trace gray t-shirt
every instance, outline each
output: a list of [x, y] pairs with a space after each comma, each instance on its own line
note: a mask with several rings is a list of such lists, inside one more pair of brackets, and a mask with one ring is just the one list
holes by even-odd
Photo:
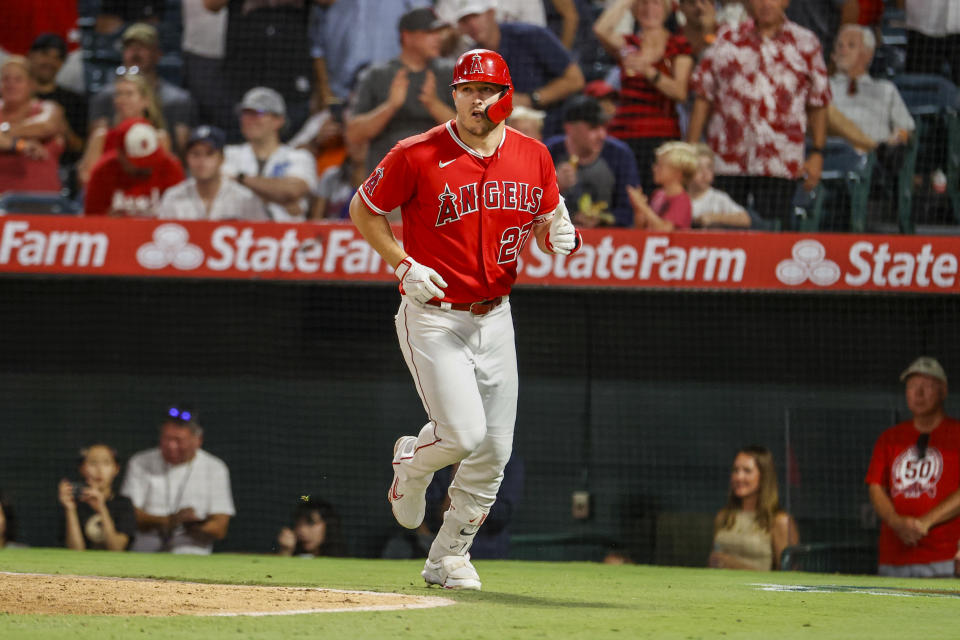
[[[171, 141], [176, 145], [175, 125], [181, 123], [192, 129], [197, 123], [197, 114], [195, 102], [189, 92], [166, 81], [159, 77], [157, 88], [158, 93], [157, 97], [161, 107]], [[114, 114], [114, 108], [113, 99], [114, 89], [112, 84], [103, 89], [91, 98], [88, 117], [90, 124], [101, 118], [106, 118], [112, 127]], [[182, 150], [174, 149], [177, 153]]]
[[[409, 84], [405, 102], [381, 133], [371, 140], [367, 158], [367, 168], [371, 172], [397, 142], [407, 137], [425, 132], [438, 124], [419, 100], [426, 75], [426, 70], [419, 72], [409, 72]], [[363, 114], [373, 110], [387, 100], [394, 77], [402, 65], [398, 58], [387, 62], [371, 66], [360, 75], [351, 109], [354, 114]], [[449, 60], [440, 59], [429, 62], [428, 68], [434, 72], [437, 96], [450, 107], [454, 108], [450, 83], [452, 79], [453, 65]]]

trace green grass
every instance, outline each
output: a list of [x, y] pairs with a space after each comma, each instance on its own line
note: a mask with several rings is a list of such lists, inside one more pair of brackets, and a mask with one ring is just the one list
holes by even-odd
[[[423, 562], [355, 559], [299, 559], [252, 555], [220, 555], [201, 557], [138, 554], [80, 553], [57, 549], [9, 549], [0, 551], [0, 571], [164, 578], [223, 583], [312, 586], [446, 596], [458, 601], [458, 605], [424, 610], [376, 612], [349, 612], [257, 618], [141, 617], [0, 615], [0, 639], [65, 638], [72, 640], [122, 638], [268, 638], [309, 637], [327, 640], [399, 638], [438, 639], [582, 638], [592, 640], [640, 638], [857, 638], [960, 638], [960, 597], [930, 597], [901, 591], [898, 596], [844, 592], [768, 592], [751, 585], [758, 582], [797, 585], [833, 585], [946, 590], [960, 594], [960, 580], [928, 581], [791, 573], [761, 573], [641, 566], [612, 566], [583, 563], [545, 563], [510, 561], [477, 561], [485, 591], [477, 593], [426, 589], [418, 574]], [[0, 589], [11, 588], [0, 575]]]

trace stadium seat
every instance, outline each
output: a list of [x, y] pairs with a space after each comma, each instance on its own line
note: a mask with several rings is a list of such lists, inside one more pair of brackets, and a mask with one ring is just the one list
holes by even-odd
[[83, 209], [80, 204], [57, 193], [11, 192], [7, 192], [0, 196], [0, 215], [9, 214], [43, 214], [66, 215], [79, 215]]
[[820, 184], [808, 196], [802, 186], [798, 188], [798, 194], [795, 203], [799, 210], [803, 211], [798, 227], [800, 231], [817, 231], [822, 228], [826, 214], [830, 211], [839, 215], [839, 204], [849, 202], [849, 231], [864, 232], [866, 224], [867, 202], [870, 191], [871, 178], [876, 158], [874, 153], [860, 153], [841, 138], [832, 137], [827, 139], [823, 157], [823, 168]]
[[655, 529], [654, 565], [706, 567], [713, 541], [714, 514], [698, 512], [662, 512], [657, 515]]
[[790, 546], [783, 550], [781, 557], [781, 570], [826, 573], [863, 574], [877, 574], [877, 551], [875, 545], [859, 543], [811, 543]]

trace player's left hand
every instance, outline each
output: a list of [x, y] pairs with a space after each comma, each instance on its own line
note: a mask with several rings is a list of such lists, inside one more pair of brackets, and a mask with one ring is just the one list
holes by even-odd
[[569, 216], [562, 196], [552, 219], [546, 240], [547, 247], [555, 254], [562, 255], [568, 255], [574, 251], [578, 245], [578, 235], [576, 229], [572, 223]]

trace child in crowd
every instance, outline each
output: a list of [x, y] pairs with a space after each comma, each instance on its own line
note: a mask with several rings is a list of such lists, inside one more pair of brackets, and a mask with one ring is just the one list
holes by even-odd
[[640, 187], [626, 186], [634, 211], [634, 227], [656, 231], [670, 231], [690, 228], [692, 219], [692, 207], [690, 198], [685, 189], [686, 184], [690, 181], [697, 169], [697, 159], [693, 145], [682, 142], [668, 142], [657, 148], [652, 171], [654, 183], [661, 187], [654, 192], [649, 202]]
[[58, 487], [58, 497], [64, 511], [64, 545], [73, 550], [96, 549], [118, 551], [126, 550], [136, 531], [136, 521], [134, 508], [129, 498], [114, 494], [113, 483], [120, 470], [115, 450], [106, 444], [95, 444], [82, 450], [79, 471], [84, 481], [75, 483], [65, 479], [61, 480]]
[[712, 187], [714, 176], [714, 154], [708, 145], [701, 143], [695, 145], [697, 169], [687, 188], [692, 204], [692, 226], [704, 228], [717, 227], [729, 227], [748, 228], [751, 223], [749, 215], [745, 209], [737, 203], [726, 193]]
[[339, 517], [331, 504], [319, 498], [304, 497], [298, 504], [293, 515], [293, 527], [284, 527], [277, 536], [278, 555], [286, 556], [309, 557], [326, 556], [341, 557], [347, 555]]

